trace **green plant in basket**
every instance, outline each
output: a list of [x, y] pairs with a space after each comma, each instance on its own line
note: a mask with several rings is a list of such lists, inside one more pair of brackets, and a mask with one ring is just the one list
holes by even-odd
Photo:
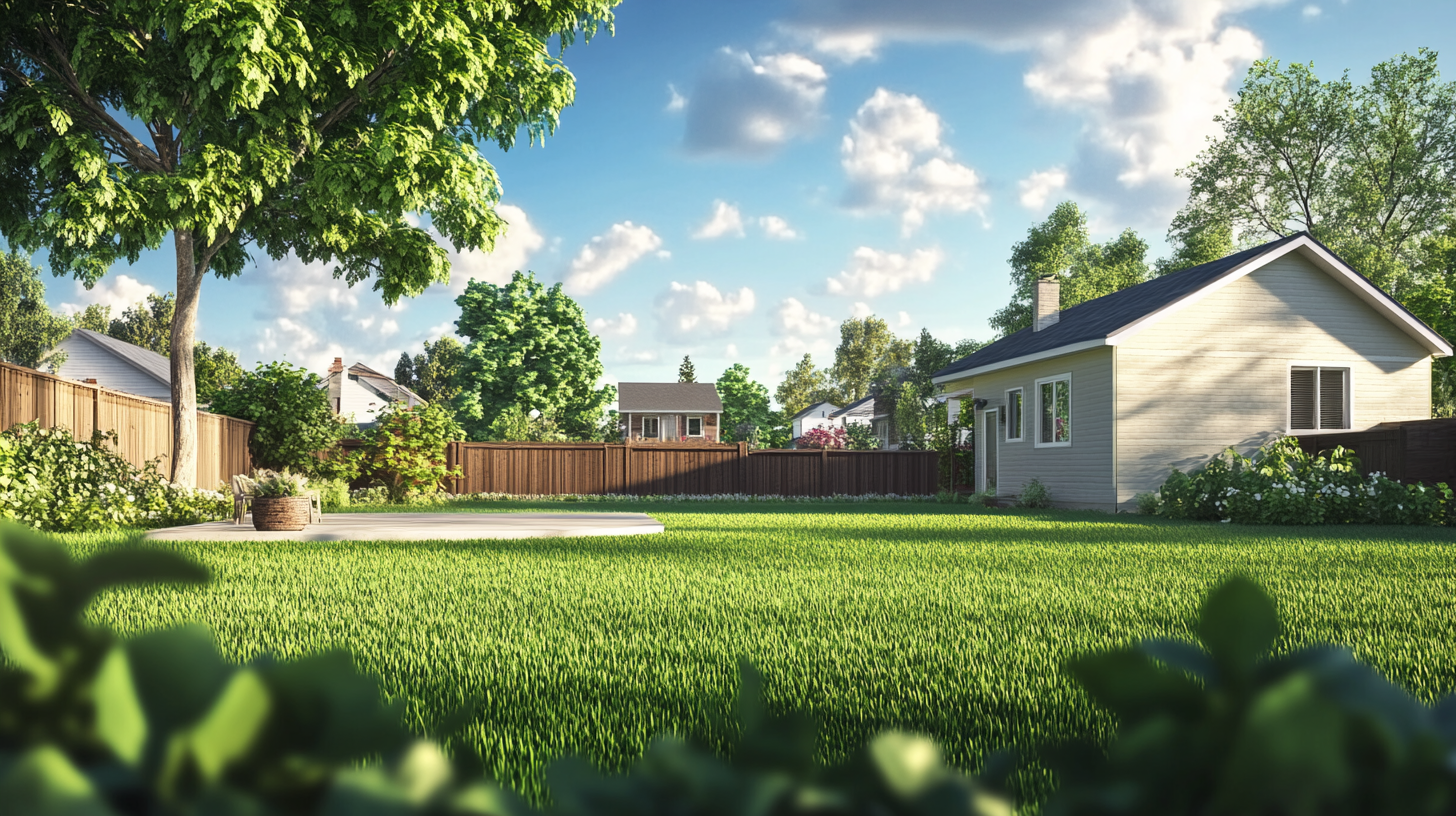
[[252, 475], [252, 496], [260, 498], [296, 497], [306, 495], [308, 490], [308, 479], [300, 474], [261, 470]]

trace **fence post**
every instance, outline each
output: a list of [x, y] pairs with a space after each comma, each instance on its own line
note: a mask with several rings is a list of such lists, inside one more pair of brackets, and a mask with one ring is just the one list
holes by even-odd
[[748, 442], [740, 440], [737, 444], [737, 451], [739, 466], [737, 469], [739, 479], [738, 492], [746, 494], [749, 492]]
[[827, 495], [826, 488], [828, 476], [828, 446], [820, 448], [820, 480], [818, 488], [818, 495], [823, 496]]
[[622, 490], [623, 494], [628, 494], [631, 483], [631, 469], [630, 465], [632, 445], [630, 435], [624, 442], [624, 454], [623, 479]]

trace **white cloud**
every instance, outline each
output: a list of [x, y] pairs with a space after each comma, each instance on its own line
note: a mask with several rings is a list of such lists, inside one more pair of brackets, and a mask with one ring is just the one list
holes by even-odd
[[773, 329], [779, 335], [821, 336], [831, 333], [837, 326], [837, 322], [828, 316], [814, 312], [796, 298], [791, 297], [784, 300], [774, 314]]
[[1185, 197], [1186, 185], [1172, 174], [1191, 160], [1215, 131], [1213, 117], [1225, 109], [1232, 94], [1231, 85], [1264, 50], [1261, 41], [1247, 29], [1230, 22], [1231, 15], [1257, 6], [1279, 4], [1282, 0], [1044, 0], [1022, 3], [971, 3], [958, 0], [916, 0], [898, 3], [874, 3], [861, 0], [810, 0], [787, 26], [809, 41], [830, 43], [861, 38], [858, 52], [867, 56], [888, 42], [968, 41], [994, 50], [1031, 52], [1032, 62], [1023, 79], [1034, 97], [1049, 107], [1080, 116], [1082, 123], [1076, 159], [1068, 168], [1070, 188], [1131, 211], [1123, 215], [1162, 225]]
[[595, 237], [581, 249], [571, 264], [565, 278], [565, 290], [571, 295], [584, 295], [594, 293], [631, 265], [646, 255], [659, 249], [663, 241], [648, 227], [627, 221], [615, 224], [604, 234]]
[[686, 107], [687, 99], [681, 94], [677, 90], [674, 85], [668, 84], [669, 97], [669, 101], [664, 109], [669, 112], [677, 112], [682, 110]]
[[746, 52], [721, 49], [701, 76], [686, 106], [685, 145], [690, 152], [754, 158], [769, 156], [789, 141], [809, 134], [818, 123], [828, 75], [821, 65], [796, 53], [780, 53], [756, 59]]
[[758, 218], [758, 224], [768, 238], [780, 240], [792, 240], [799, 237], [799, 233], [790, 226], [786, 220], [778, 216], [769, 215]]
[[656, 363], [660, 361], [660, 355], [658, 351], [654, 350], [647, 350], [634, 352], [626, 349], [621, 349], [615, 356], [616, 362], [631, 365], [636, 365]]
[[851, 310], [851, 317], [855, 319], [861, 319], [875, 314], [873, 309], [868, 303], [860, 301], [853, 304]]
[[1018, 182], [1019, 200], [1022, 206], [1035, 212], [1044, 211], [1050, 197], [1066, 187], [1068, 178], [1066, 170], [1060, 167], [1055, 167], [1047, 170], [1035, 171], [1026, 178]]
[[737, 237], [743, 237], [745, 233], [742, 217], [738, 208], [722, 200], [715, 200], [713, 204], [713, 211], [709, 218], [691, 236], [696, 239], [715, 239], [730, 234]]
[[66, 315], [72, 315], [85, 310], [90, 305], [109, 306], [113, 317], [119, 317], [125, 309], [144, 300], [149, 295], [156, 294], [158, 290], [154, 287], [130, 276], [123, 274], [104, 278], [89, 290], [78, 281], [74, 283], [73, 301], [60, 303], [59, 310]]
[[431, 234], [446, 251], [452, 268], [451, 277], [448, 287], [436, 284], [431, 291], [458, 295], [464, 292], [470, 280], [478, 280], [498, 285], [508, 283], [515, 271], [528, 269], [530, 259], [545, 243], [545, 238], [533, 225], [524, 210], [514, 205], [500, 203], [495, 210], [506, 222], [505, 233], [497, 238], [493, 251], [471, 250], [458, 251], [431, 228]]
[[897, 320], [897, 328], [906, 328], [912, 326], [912, 319], [907, 311], [900, 311]]
[[591, 328], [593, 332], [602, 337], [626, 337], [634, 335], [638, 328], [638, 320], [632, 313], [621, 312], [616, 319], [597, 318], [591, 322]]
[[725, 355], [729, 360], [736, 361], [739, 356], [739, 350], [735, 343], [729, 343], [725, 348]]
[[951, 149], [942, 143], [942, 120], [916, 96], [893, 93], [881, 87], [859, 108], [841, 144], [841, 164], [850, 183], [843, 201], [850, 208], [863, 211], [891, 211], [900, 213], [903, 234], [914, 232], [923, 222], [927, 214], [938, 211], [960, 212], [974, 211], [984, 216], [989, 199], [979, 175], [972, 168], [954, 161]]
[[861, 246], [852, 255], [849, 268], [840, 272], [838, 276], [826, 280], [826, 290], [831, 294], [853, 297], [874, 297], [887, 292], [896, 292], [910, 284], [929, 282], [945, 257], [939, 248], [916, 250], [908, 256]]
[[1301, 12], [1304, 19], [1313, 19], [1322, 15], [1322, 10], [1318, 5], [1305, 5]]
[[[768, 353], [773, 358], [784, 358], [789, 368], [804, 354], [821, 355], [831, 352], [835, 345], [826, 338], [806, 338], [794, 335], [781, 338], [771, 346]], [[785, 369], [775, 365], [770, 367], [770, 378], [774, 379]]]
[[657, 298], [657, 308], [661, 330], [668, 338], [687, 341], [725, 334], [733, 323], [752, 313], [755, 306], [755, 295], [751, 289], [744, 287], [735, 292], [724, 293], [704, 280], [691, 284], [672, 282], [669, 289]]

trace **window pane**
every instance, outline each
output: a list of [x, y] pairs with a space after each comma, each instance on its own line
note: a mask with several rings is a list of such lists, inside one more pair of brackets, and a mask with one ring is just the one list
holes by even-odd
[[690, 417], [687, 422], [688, 434], [691, 436], [698, 436], [702, 435], [702, 419], [697, 417]]
[[1018, 439], [1022, 438], [1023, 413], [1022, 408], [1022, 392], [1018, 390], [1010, 393], [1009, 398], [1008, 439]]
[[1316, 369], [1292, 369], [1290, 376], [1290, 428], [1295, 429], [1316, 429], [1315, 404], [1315, 387]]
[[645, 438], [656, 438], [658, 435], [658, 419], [655, 417], [644, 417], [642, 421], [642, 430], [641, 435]]
[[1056, 398], [1055, 435], [1055, 442], [1069, 442], [1071, 438], [1070, 397], [1070, 382], [1063, 380], [1055, 383]]
[[1348, 428], [1349, 424], [1345, 414], [1345, 385], [1346, 369], [1321, 368], [1319, 372], [1319, 428], [1324, 429]]
[[1039, 436], [1041, 443], [1049, 443], [1054, 441], [1054, 424], [1053, 420], [1054, 414], [1054, 383], [1042, 383], [1040, 387], [1040, 396], [1039, 405], [1040, 411]]

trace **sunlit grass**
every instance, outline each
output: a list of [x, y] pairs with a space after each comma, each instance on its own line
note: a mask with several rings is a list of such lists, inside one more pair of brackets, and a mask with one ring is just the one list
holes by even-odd
[[[1068, 682], [1061, 668], [1071, 655], [1149, 636], [1189, 637], [1198, 601], [1210, 585], [1231, 571], [1251, 575], [1272, 591], [1288, 624], [1286, 643], [1341, 642], [1425, 699], [1456, 688], [1456, 531], [1436, 528], [1247, 528], [1088, 514], [975, 511], [945, 505], [491, 505], [460, 510], [643, 511], [665, 522], [659, 536], [466, 542], [204, 543], [169, 545], [210, 566], [216, 579], [206, 588], [150, 588], [115, 592], [96, 601], [94, 617], [128, 633], [196, 620], [215, 628], [223, 652], [241, 661], [267, 651], [287, 658], [337, 647], [353, 650], [361, 667], [380, 676], [386, 693], [405, 701], [411, 727], [426, 733], [460, 703], [479, 696], [485, 702], [463, 736], [501, 782], [537, 796], [548, 760], [570, 750], [586, 753], [608, 767], [620, 767], [641, 753], [653, 735], [670, 731], [722, 743], [718, 714], [733, 700], [739, 655], [765, 671], [771, 705], [807, 709], [823, 722], [826, 754], [842, 754], [888, 726], [926, 732], [942, 740], [952, 761], [969, 768], [994, 747], [1106, 733], [1111, 722]], [[67, 536], [77, 554], [115, 545], [127, 536]]]

